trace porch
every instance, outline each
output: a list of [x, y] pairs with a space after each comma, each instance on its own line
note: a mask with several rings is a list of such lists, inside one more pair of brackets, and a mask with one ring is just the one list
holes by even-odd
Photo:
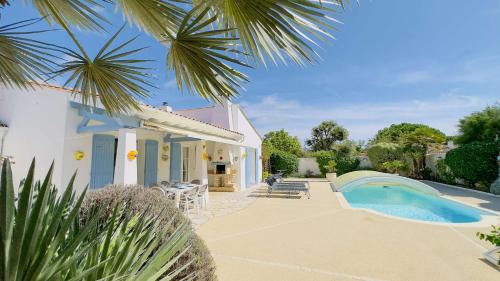
[[202, 184], [208, 184], [211, 191], [238, 191], [257, 183], [260, 176], [260, 156], [258, 148], [244, 147], [242, 143], [243, 137], [240, 133], [231, 131], [166, 111], [146, 106], [139, 112], [135, 112], [129, 116], [107, 116], [101, 109], [88, 107], [77, 103], [72, 103], [72, 107], [77, 109], [78, 117], [81, 120], [77, 129], [77, 137], [87, 141], [70, 142], [66, 149], [68, 154], [73, 154], [75, 150], [88, 152], [90, 171], [89, 176], [90, 188], [100, 188], [109, 184], [126, 185], [143, 185], [149, 187], [158, 185], [162, 182], [176, 183], [197, 180]]

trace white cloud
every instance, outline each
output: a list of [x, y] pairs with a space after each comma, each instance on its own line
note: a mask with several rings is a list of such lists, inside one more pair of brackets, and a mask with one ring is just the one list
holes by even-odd
[[429, 99], [418, 99], [380, 102], [374, 103], [364, 103], [342, 106], [329, 102], [317, 106], [303, 105], [297, 100], [288, 99], [272, 95], [263, 97], [259, 102], [242, 102], [243, 107], [261, 133], [265, 133], [271, 130], [284, 129], [304, 140], [308, 137], [312, 128], [324, 120], [332, 119], [337, 121], [349, 130], [352, 139], [370, 139], [379, 129], [394, 123], [406, 122], [423, 123], [438, 128], [448, 134], [455, 134], [458, 120], [468, 113], [479, 110], [487, 105], [495, 102], [495, 100], [470, 95], [460, 94], [458, 88]]

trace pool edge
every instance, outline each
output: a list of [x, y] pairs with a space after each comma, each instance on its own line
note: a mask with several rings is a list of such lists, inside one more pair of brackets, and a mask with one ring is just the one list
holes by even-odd
[[431, 225], [447, 227], [451, 226], [458, 227], [488, 227], [500, 224], [500, 213], [495, 211], [475, 206], [456, 199], [441, 195], [440, 197], [474, 208], [495, 214], [491, 216], [487, 215], [481, 215], [481, 220], [476, 222], [462, 223], [440, 222], [433, 222], [400, 217], [386, 214], [371, 209], [365, 208], [353, 208], [341, 192], [337, 191], [338, 192], [334, 192], [338, 201], [340, 205], [343, 209], [358, 211], [363, 211], [391, 219], [395, 219], [410, 222], [421, 223]]

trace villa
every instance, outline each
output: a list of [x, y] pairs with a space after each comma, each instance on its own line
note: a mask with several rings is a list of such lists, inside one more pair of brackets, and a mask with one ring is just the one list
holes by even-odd
[[36, 176], [41, 179], [54, 160], [53, 183], [58, 187], [67, 185], [74, 172], [78, 173], [75, 184], [78, 191], [89, 185], [90, 189], [100, 188], [110, 184], [154, 186], [163, 181], [174, 182], [189, 182], [197, 179], [202, 184], [208, 184], [210, 191], [236, 191], [245, 189], [260, 182], [262, 172], [261, 161], [261, 138], [239, 105], [228, 102], [210, 107], [176, 111], [166, 105], [157, 107], [141, 104], [141, 109], [124, 114], [109, 116], [101, 106], [94, 107], [81, 104], [70, 90], [54, 86], [44, 85], [30, 90], [17, 90], [0, 88], [0, 154], [10, 158], [15, 182], [19, 182], [32, 161], [36, 156]]

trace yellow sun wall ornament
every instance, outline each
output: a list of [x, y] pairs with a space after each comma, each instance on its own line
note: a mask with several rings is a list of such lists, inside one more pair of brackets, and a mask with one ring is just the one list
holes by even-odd
[[132, 151], [129, 151], [127, 155], [128, 159], [128, 160], [132, 161], [136, 159], [138, 154], [139, 153], [135, 150], [130, 150]]
[[204, 152], [203, 155], [203, 160], [209, 160], [209, 154], [206, 152]]
[[77, 161], [81, 160], [85, 157], [85, 153], [82, 151], [76, 151], [74, 156]]

